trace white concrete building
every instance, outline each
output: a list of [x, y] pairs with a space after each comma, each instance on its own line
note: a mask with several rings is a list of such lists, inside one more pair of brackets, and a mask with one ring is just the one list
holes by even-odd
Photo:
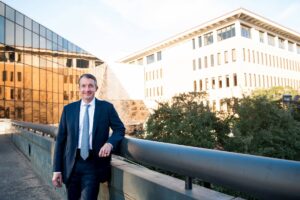
[[241, 8], [193, 28], [128, 56], [120, 60], [121, 63], [126, 63], [140, 65], [144, 71], [144, 97], [145, 101], [154, 103], [155, 101], [166, 100], [179, 93], [193, 91], [206, 91], [209, 95], [210, 105], [219, 110], [222, 106], [222, 99], [230, 97], [240, 97], [256, 88], [269, 88], [275, 86], [290, 86], [298, 90], [300, 89], [300, 34], [274, 22], [249, 11]]

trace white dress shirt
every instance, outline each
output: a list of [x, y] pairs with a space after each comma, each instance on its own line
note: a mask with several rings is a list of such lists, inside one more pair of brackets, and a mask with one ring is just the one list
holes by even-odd
[[[93, 123], [94, 119], [95, 103], [95, 98], [89, 103], [88, 103], [90, 106], [88, 111], [89, 113], [89, 149], [92, 149], [92, 137]], [[87, 103], [85, 103], [82, 99], [81, 101], [80, 109], [79, 126], [79, 133], [78, 148], [81, 148], [82, 130], [83, 128], [83, 120], [86, 107]]]

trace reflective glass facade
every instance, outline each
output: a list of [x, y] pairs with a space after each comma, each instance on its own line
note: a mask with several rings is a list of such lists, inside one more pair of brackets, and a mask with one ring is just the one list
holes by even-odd
[[57, 124], [64, 105], [79, 99], [79, 95], [77, 81], [80, 75], [89, 71], [91, 67], [96, 67], [102, 64], [102, 61], [69, 41], [0, 1], [0, 118], [7, 118], [38, 123], [53, 124]]

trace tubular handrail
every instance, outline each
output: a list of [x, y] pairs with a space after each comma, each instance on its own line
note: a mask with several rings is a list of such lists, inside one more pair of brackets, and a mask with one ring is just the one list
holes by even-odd
[[[230, 187], [237, 190], [244, 191], [254, 196], [264, 199], [300, 199], [300, 162], [288, 160], [228, 152], [201, 148], [172, 144], [126, 137], [125, 137], [120, 146], [120, 155], [128, 159], [189, 177], [196, 177], [208, 182], [224, 186]], [[55, 138], [58, 128], [45, 125], [35, 124], [24, 122], [13, 122], [13, 124], [24, 128], [28, 128], [39, 131], [43, 131]]]
[[46, 134], [55, 139], [57, 135], [57, 132], [58, 128], [54, 126], [49, 125], [39, 124], [29, 122], [25, 122], [17, 121], [13, 120], [12, 123], [14, 126], [23, 128], [24, 129], [32, 130], [34, 132], [39, 132], [44, 136]]

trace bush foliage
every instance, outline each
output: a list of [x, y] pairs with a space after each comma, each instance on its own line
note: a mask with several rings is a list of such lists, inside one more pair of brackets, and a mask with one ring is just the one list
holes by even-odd
[[235, 101], [232, 99], [227, 101], [234, 102], [238, 102], [233, 105], [233, 109], [225, 115], [220, 113], [212, 112], [210, 108], [204, 104], [207, 97], [205, 93], [186, 93], [173, 97], [171, 101], [160, 103], [158, 107], [150, 116], [146, 124], [146, 139], [192, 146], [215, 149], [222, 149], [228, 151], [258, 155], [295, 160], [300, 160], [300, 115], [299, 106], [295, 104], [288, 106], [284, 106], [281, 101], [282, 94], [289, 92], [294, 95], [297, 93], [290, 88], [286, 88], [278, 87], [267, 90], [260, 90], [254, 91], [252, 95]]

